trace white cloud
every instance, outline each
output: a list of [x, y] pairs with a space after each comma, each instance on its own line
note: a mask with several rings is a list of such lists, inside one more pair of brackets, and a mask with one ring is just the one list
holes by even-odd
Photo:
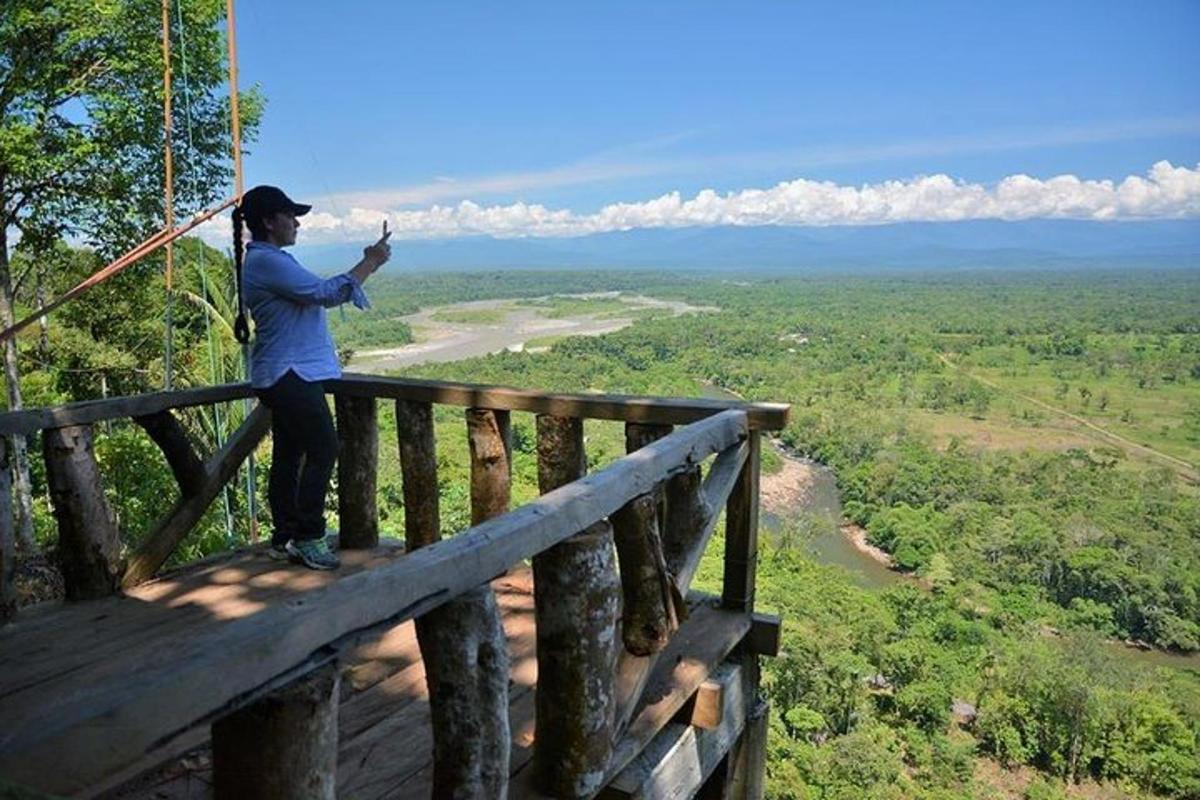
[[[421, 210], [401, 210], [379, 206], [357, 206], [344, 213], [315, 212], [303, 218], [301, 237], [305, 244], [366, 240], [377, 234], [386, 215], [395, 239], [431, 239], [481, 235], [503, 238], [528, 237], [568, 237], [623, 230], [723, 225], [740, 226], [782, 225], [787, 226], [868, 225], [985, 219], [1014, 220], [1037, 218], [1096, 220], [1126, 220], [1200, 218], [1200, 164], [1192, 168], [1159, 161], [1143, 176], [1131, 175], [1120, 181], [1082, 179], [1070, 174], [1041, 179], [1022, 174], [1008, 176], [992, 187], [958, 180], [942, 174], [853, 186], [800, 178], [763, 189], [752, 188], [723, 194], [706, 188], [687, 200], [675, 191], [647, 201], [611, 204], [590, 215], [525, 203], [485, 206], [466, 200], [454, 205], [437, 205]], [[228, 241], [228, 221], [204, 236], [222, 244]]]

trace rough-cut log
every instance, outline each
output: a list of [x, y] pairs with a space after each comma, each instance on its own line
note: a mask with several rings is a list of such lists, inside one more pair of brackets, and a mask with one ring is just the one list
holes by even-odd
[[270, 429], [270, 411], [264, 406], [258, 404], [216, 455], [205, 465], [203, 481], [194, 494], [180, 498], [165, 518], [161, 520], [132, 558], [122, 580], [122, 585], [127, 588], [140, 584], [152, 578], [178, 544], [188, 535], [227, 482], [232, 478], [240, 465]]
[[768, 725], [770, 705], [768, 701], [759, 699], [749, 713], [744, 727], [730, 760], [730, 768], [728, 797], [734, 800], [762, 800], [765, 793], [765, 775]]
[[[416, 619], [416, 630], [423, 658], [430, 698], [434, 749], [433, 797], [502, 798], [507, 792], [510, 737], [508, 726], [508, 650], [492, 588], [483, 584]], [[406, 540], [410, 552], [440, 539], [436, 456], [432, 409], [430, 404], [398, 401], [397, 412], [406, 515]], [[485, 410], [472, 409], [467, 416], [472, 459], [472, 517], [477, 523], [507, 511], [510, 475], [507, 414], [496, 416]]]
[[665, 489], [667, 510], [665, 527], [662, 534], [664, 554], [668, 570], [674, 575], [679, 575], [704, 533], [705, 525], [714, 511], [709, 505], [701, 489], [701, 469], [696, 466], [668, 480]]
[[204, 474], [204, 465], [195, 451], [191, 441], [183, 427], [169, 409], [133, 418], [159, 447], [165, 457], [183, 496], [195, 494], [203, 482]]
[[252, 798], [264, 800], [333, 800], [335, 796], [338, 746], [338, 724], [339, 672], [334, 665], [328, 665], [217, 721], [212, 726], [214, 795], [217, 800]]
[[325, 382], [327, 390], [333, 392], [502, 410], [523, 411], [567, 417], [614, 420], [662, 425], [689, 424], [727, 410], [742, 410], [748, 415], [750, 428], [758, 430], [777, 430], [786, 426], [790, 405], [775, 403], [747, 403], [698, 398], [672, 398], [618, 395], [553, 393], [507, 387], [402, 378], [387, 378], [374, 375], [346, 373], [339, 379]]
[[[538, 669], [533, 774], [541, 789], [557, 797], [588, 797], [601, 787], [611, 750], [615, 703], [613, 676], [617, 650], [616, 627], [619, 610], [619, 585], [615, 566], [612, 528], [606, 521], [598, 521], [579, 534], [533, 557]], [[587, 473], [582, 419], [544, 415], [537, 417], [539, 490], [545, 494], [581, 478]]]
[[402, 474], [406, 542], [409, 550], [433, 543], [440, 538], [439, 499], [434, 427], [431, 403], [396, 401], [397, 432]]
[[335, 395], [335, 403], [339, 444], [338, 461], [338, 503], [340, 547], [344, 549], [368, 549], [377, 546], [379, 538], [377, 499], [378, 448], [377, 403], [373, 398], [363, 398]]
[[17, 604], [15, 585], [15, 531], [12, 510], [12, 490], [7, 438], [0, 436], [0, 626], [15, 616]]
[[622, 637], [625, 649], [633, 655], [647, 656], [662, 649], [673, 632], [677, 629], [682, 610], [677, 587], [667, 568], [658, 527], [658, 503], [652, 493], [637, 497], [611, 517], [619, 560], [623, 598]]
[[100, 475], [93, 453], [93, 434], [90, 426], [69, 426], [45, 431], [43, 439], [47, 477], [59, 533], [59, 557], [68, 600], [84, 600], [105, 596], [116, 592], [124, 567], [119, 533], [114, 515], [105, 497]]
[[632, 422], [628, 422], [625, 426], [625, 437], [626, 453], [632, 453], [651, 443], [668, 435], [672, 432], [672, 426]]
[[761, 434], [751, 431], [747, 441], [749, 449], [747, 458], [728, 501], [726, 520], [726, 542], [722, 600], [725, 608], [753, 611], [756, 573], [759, 505], [759, 487], [761, 444]]
[[502, 514], [508, 510], [511, 489], [510, 446], [511, 431], [509, 412], [478, 408], [468, 408], [466, 414], [471, 461], [471, 479], [470, 488], [472, 521], [473, 525]]

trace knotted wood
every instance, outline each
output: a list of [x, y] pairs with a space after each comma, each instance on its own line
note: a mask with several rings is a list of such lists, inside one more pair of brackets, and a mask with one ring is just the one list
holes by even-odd
[[93, 451], [93, 432], [90, 425], [49, 429], [42, 434], [47, 477], [59, 535], [59, 558], [64, 580], [66, 597], [70, 600], [86, 600], [110, 595], [117, 590], [124, 567], [119, 533], [114, 515], [107, 501]]
[[[433, 797], [482, 798], [506, 797], [510, 746], [507, 705], [508, 653], [493, 592], [486, 584], [470, 591], [415, 620], [429, 690], [434, 748]], [[411, 552], [441, 539], [435, 437], [431, 404], [398, 400], [396, 407], [404, 492], [406, 544]], [[508, 502], [508, 454], [497, 420], [485, 412], [467, 417], [472, 454], [472, 513], [502, 513]], [[493, 482], [478, 480], [482, 499], [476, 507], [476, 450], [492, 458], [487, 462]]]
[[[538, 666], [534, 776], [541, 790], [558, 797], [588, 797], [602, 786], [611, 753], [616, 702], [613, 679], [617, 651], [616, 636], [619, 596], [611, 526], [603, 520], [533, 558]], [[582, 419], [544, 415], [537, 417], [539, 490], [545, 494], [583, 477], [586, 472]]]
[[339, 446], [337, 469], [338, 479], [338, 504], [340, 547], [346, 549], [369, 549], [378, 545], [379, 535], [377, 497], [378, 451], [377, 402], [372, 398], [360, 398], [337, 394], [335, 400]]
[[184, 428], [170, 410], [162, 410], [151, 414], [133, 417], [134, 421], [140, 426], [160, 448], [180, 489], [182, 495], [186, 496], [196, 494], [204, 480], [204, 466]]
[[16, 615], [17, 602], [15, 584], [15, 532], [12, 511], [12, 494], [11, 477], [7, 438], [0, 436], [0, 626], [11, 619]]
[[638, 656], [646, 656], [665, 647], [670, 635], [678, 628], [682, 599], [667, 568], [659, 531], [658, 518], [659, 504], [653, 493], [637, 497], [611, 517], [621, 569], [620, 574], [623, 597], [622, 638], [626, 651]]
[[330, 664], [215, 722], [212, 728], [214, 795], [217, 800], [256, 798], [260, 800], [335, 800], [338, 743], [339, 669]]

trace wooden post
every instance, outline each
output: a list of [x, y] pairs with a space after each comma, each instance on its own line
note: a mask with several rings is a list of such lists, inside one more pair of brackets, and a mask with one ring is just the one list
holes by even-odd
[[67, 600], [86, 600], [113, 594], [117, 589], [124, 570], [120, 537], [114, 515], [107, 501], [93, 452], [92, 426], [82, 425], [48, 429], [43, 434], [44, 453], [49, 487], [59, 534], [59, 555]]
[[15, 530], [12, 512], [12, 480], [8, 450], [8, 440], [4, 437], [0, 437], [0, 626], [9, 621], [16, 615], [17, 603], [15, 584]]
[[[534, 772], [540, 789], [558, 797], [589, 797], [602, 787], [611, 754], [616, 704], [614, 684], [619, 587], [614, 556], [612, 527], [603, 520], [533, 558], [538, 670]], [[537, 417], [539, 490], [545, 493], [577, 480], [587, 472], [581, 419], [543, 415]]]
[[[506, 796], [511, 742], [508, 724], [508, 662], [507, 645], [494, 595], [486, 584], [464, 594], [415, 620], [429, 690], [434, 747], [433, 797], [489, 798]], [[432, 407], [429, 403], [397, 401], [396, 406], [403, 484], [406, 542], [410, 552], [440, 539], [440, 522], [435, 441]], [[490, 454], [497, 446], [483, 431], [472, 431], [472, 453], [477, 433]], [[493, 470], [508, 480], [507, 455], [502, 452], [503, 470]], [[488, 507], [498, 504], [498, 490], [493, 485]], [[479, 414], [483, 428], [496, 421]], [[503, 506], [507, 506], [507, 489], [505, 485]]]
[[338, 749], [339, 669], [330, 664], [215, 722], [212, 729], [214, 796], [217, 800], [254, 797], [263, 800], [335, 800]]
[[670, 478], [666, 483], [666, 524], [662, 535], [663, 549], [667, 567], [671, 574], [677, 577], [682, 574], [689, 560], [706, 531], [706, 524], [713, 512], [702, 492], [701, 470], [698, 465]]
[[377, 405], [375, 398], [362, 398], [336, 394], [335, 401], [339, 445], [338, 462], [338, 503], [340, 547], [344, 549], [369, 549], [377, 546], [379, 537], [377, 499], [378, 450]]
[[730, 755], [728, 768], [727, 795], [732, 800], [762, 800], [765, 793], [765, 774], [768, 728], [770, 704], [765, 700], [759, 699], [749, 713], [743, 731]]
[[623, 596], [622, 637], [626, 651], [638, 656], [646, 656], [662, 649], [678, 626], [682, 602], [665, 561], [658, 525], [658, 502], [652, 493], [634, 499], [611, 517], [620, 567], [620, 574]]
[[754, 601], [757, 553], [761, 433], [751, 430], [748, 437], [749, 453], [728, 501], [726, 519], [726, 541], [722, 603], [724, 607], [733, 610], [753, 611]]
[[468, 408], [466, 414], [471, 461], [471, 480], [470, 489], [472, 526], [506, 512], [509, 506], [511, 489], [511, 431], [510, 412], [477, 408]]

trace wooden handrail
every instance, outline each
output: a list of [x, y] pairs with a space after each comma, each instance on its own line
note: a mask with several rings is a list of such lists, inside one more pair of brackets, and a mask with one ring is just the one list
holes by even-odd
[[[329, 393], [454, 405], [662, 425], [687, 424], [730, 409], [745, 410], [751, 430], [781, 430], [787, 423], [790, 405], [778, 403], [748, 403], [697, 398], [672, 398], [600, 394], [556, 393], [508, 387], [347, 373], [340, 379], [325, 382]], [[254, 391], [246, 382], [73, 403], [49, 408], [30, 409], [0, 414], [0, 435], [31, 434], [45, 429], [153, 414], [166, 410], [236, 400], [254, 396]]]

